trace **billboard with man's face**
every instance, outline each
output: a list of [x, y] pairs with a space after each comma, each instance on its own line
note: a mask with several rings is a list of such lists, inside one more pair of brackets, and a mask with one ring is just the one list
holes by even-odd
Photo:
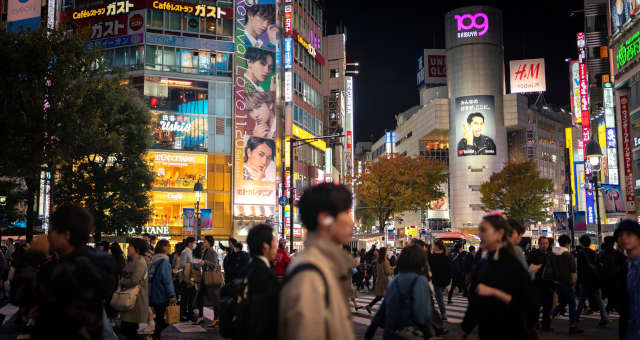
[[455, 134], [456, 152], [458, 157], [484, 155], [496, 155], [495, 134], [495, 111], [494, 96], [488, 95], [478, 95], [476, 96], [469, 96], [457, 97], [455, 100], [455, 115], [453, 123]]

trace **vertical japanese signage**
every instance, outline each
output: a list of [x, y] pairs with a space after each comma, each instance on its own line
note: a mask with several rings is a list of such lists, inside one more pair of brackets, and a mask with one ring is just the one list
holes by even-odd
[[275, 0], [264, 0], [249, 2], [242, 0], [236, 0], [234, 103], [235, 112], [233, 142], [234, 156], [233, 176], [234, 180], [234, 216], [257, 216], [272, 217], [275, 211], [276, 195], [276, 147], [275, 134], [276, 130], [275, 99], [276, 82], [275, 69], [275, 53], [278, 36], [275, 21]]
[[387, 157], [391, 157], [390, 156], [392, 152], [392, 138], [391, 131], [386, 131], [385, 134], [385, 150]]
[[289, 36], [292, 34], [293, 28], [292, 7], [294, 7], [290, 4], [286, 4], [284, 8], [284, 29], [285, 35]]
[[570, 63], [571, 83], [571, 104], [574, 121], [577, 125], [582, 123], [581, 101], [580, 90], [579, 62], [574, 60]]
[[615, 185], [619, 184], [619, 175], [617, 158], [617, 138], [615, 118], [614, 101], [613, 88], [611, 82], [605, 82], [603, 92], [604, 110], [605, 108], [604, 118], [606, 129], [606, 151], [608, 171], [608, 179], [606, 183]]
[[625, 185], [626, 207], [628, 213], [635, 213], [635, 189], [634, 184], [632, 150], [630, 128], [630, 124], [628, 96], [626, 95], [622, 95], [619, 97], [620, 103], [621, 121], [622, 131], [623, 157]]
[[590, 107], [588, 77], [586, 62], [586, 45], [585, 36], [583, 32], [577, 34], [577, 41], [579, 61], [580, 96], [582, 128], [583, 136], [583, 141], [586, 145], [591, 139], [590, 134], [590, 117], [589, 112]]
[[42, 4], [40, 0], [8, 0], [7, 17], [7, 30], [10, 32], [18, 32], [22, 29], [25, 31], [29, 30], [33, 31], [37, 31], [39, 28]]
[[353, 107], [353, 77], [345, 77], [346, 85], [345, 89], [346, 113], [345, 119], [346, 125], [346, 142], [345, 163], [347, 166], [348, 174], [353, 176], [353, 116], [354, 112]]

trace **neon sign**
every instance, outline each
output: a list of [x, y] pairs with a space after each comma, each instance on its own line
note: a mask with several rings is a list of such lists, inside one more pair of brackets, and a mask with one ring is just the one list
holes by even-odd
[[616, 56], [617, 68], [620, 69], [626, 65], [637, 56], [640, 51], [640, 31], [638, 31], [630, 38], [624, 42], [620, 45], [619, 50]]
[[454, 15], [457, 22], [457, 37], [460, 38], [476, 37], [483, 36], [488, 31], [489, 25], [489, 20], [487, 15], [483, 12], [479, 12], [475, 14], [470, 14]]
[[[190, 13], [194, 13], [194, 6], [184, 5], [167, 2], [154, 1], [152, 4], [154, 9], [170, 11], [177, 12]], [[228, 14], [220, 7], [204, 5], [195, 5], [195, 16], [221, 18], [222, 16]]]
[[316, 56], [316, 51], [314, 47], [310, 44], [305, 41], [302, 37], [302, 36], [298, 34], [297, 37], [297, 41], [306, 49], [309, 54], [315, 58]]
[[121, 14], [129, 13], [130, 9], [134, 7], [134, 5], [128, 1], [120, 1], [111, 3], [105, 7], [89, 10], [75, 11], [72, 15], [72, 19], [83, 19], [92, 17], [97, 16], [105, 15], [110, 16], [114, 15]]

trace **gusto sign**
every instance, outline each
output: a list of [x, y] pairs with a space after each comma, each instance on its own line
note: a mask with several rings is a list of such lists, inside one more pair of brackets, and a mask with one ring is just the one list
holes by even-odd
[[457, 37], [460, 38], [476, 37], [483, 36], [488, 31], [489, 27], [489, 20], [487, 14], [481, 12], [473, 14], [469, 14], [455, 15], [455, 19], [457, 23]]

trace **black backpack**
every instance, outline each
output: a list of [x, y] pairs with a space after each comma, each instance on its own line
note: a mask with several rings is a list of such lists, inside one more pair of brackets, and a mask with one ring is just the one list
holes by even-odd
[[555, 279], [555, 272], [553, 269], [552, 257], [553, 255], [552, 253], [548, 253], [545, 257], [545, 262], [543, 267], [541, 276], [542, 280], [549, 281], [554, 281]]

